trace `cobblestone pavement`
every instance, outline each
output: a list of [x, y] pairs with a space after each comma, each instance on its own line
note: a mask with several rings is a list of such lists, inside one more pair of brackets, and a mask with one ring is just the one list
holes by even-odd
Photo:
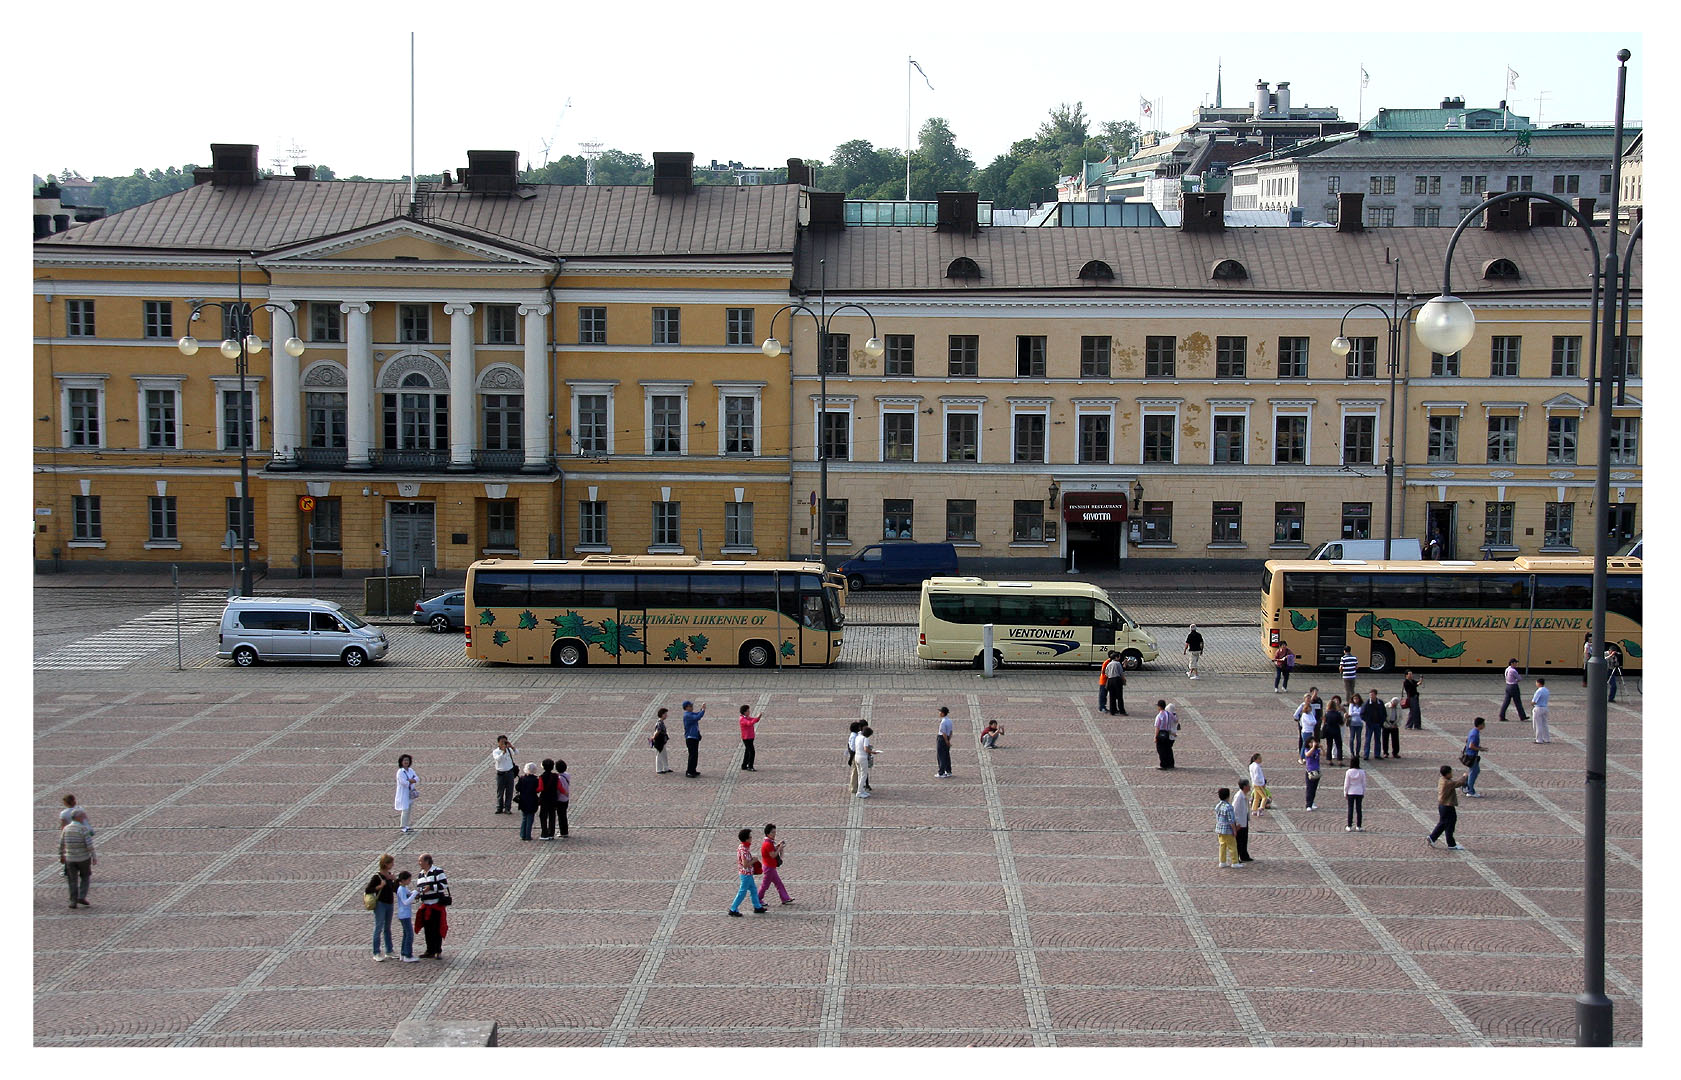
[[[120, 671], [35, 671], [34, 1030], [36, 1045], [381, 1045], [402, 1019], [498, 1020], [504, 1045], [1565, 1045], [1574, 1039], [1573, 995], [1580, 989], [1582, 696], [1576, 679], [1556, 679], [1552, 744], [1536, 745], [1526, 724], [1491, 722], [1483, 800], [1465, 800], [1458, 852], [1427, 847], [1437, 765], [1453, 761], [1472, 714], [1495, 715], [1499, 688], [1484, 676], [1428, 676], [1424, 732], [1403, 732], [1404, 757], [1373, 764], [1363, 833], [1344, 832], [1339, 768], [1329, 768], [1317, 812], [1306, 812], [1286, 700], [1262, 677], [1225, 668], [1192, 683], [1170, 665], [1132, 677], [1128, 717], [1094, 715], [1091, 672], [1006, 669], [994, 683], [946, 669], [635, 672], [387, 664], [370, 669], [174, 667], [145, 658]], [[1642, 763], [1640, 698], [1612, 705], [1607, 977], [1620, 1044], [1642, 1043]], [[374, 965], [359, 890], [383, 850], [411, 869], [419, 851], [435, 853], [457, 895], [443, 960]], [[491, 737], [506, 732], [527, 760], [564, 755], [575, 780], [569, 839], [527, 846], [517, 840], [518, 817], [492, 816]], [[1213, 793], [1261, 751], [1278, 805], [1252, 829], [1253, 864], [1235, 874], [1215, 867]], [[784, 876], [798, 903], [731, 920], [736, 830], [770, 821], [789, 844]], [[100, 832], [90, 908], [69, 912], [53, 851], [59, 794], [77, 793]], [[646, 739], [655, 707], [709, 700], [699, 779], [654, 774]], [[845, 793], [844, 723], [861, 715], [878, 728], [874, 799]], [[1160, 695], [1176, 699], [1184, 727], [1175, 771], [1156, 770], [1146, 707]], [[400, 835], [390, 803], [395, 759], [412, 752], [422, 782], [415, 834]], [[954, 778], [933, 777], [934, 707], [946, 702], [959, 723]], [[762, 711], [757, 772], [742, 772], [731, 716], [742, 702]], [[1007, 726], [999, 749], [979, 750], [975, 735], [988, 718]], [[415, 633], [426, 648], [459, 649], [459, 637]]]

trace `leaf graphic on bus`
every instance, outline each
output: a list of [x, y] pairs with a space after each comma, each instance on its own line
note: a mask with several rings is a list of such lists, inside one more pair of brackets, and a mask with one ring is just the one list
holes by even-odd
[[795, 653], [795, 648], [794, 643], [790, 640], [786, 640], [781, 643], [780, 650], [782, 654], [785, 658], [792, 658]]
[[1430, 659], [1446, 659], [1460, 657], [1466, 651], [1466, 642], [1460, 641], [1450, 646], [1433, 630], [1414, 620], [1383, 618], [1377, 623], [1380, 636], [1384, 631], [1393, 634], [1397, 640], [1421, 656]]
[[498, 646], [504, 646], [508, 644], [510, 639], [508, 634], [504, 631], [498, 630], [493, 633], [492, 638], [494, 644]]
[[495, 624], [495, 613], [487, 607], [479, 612], [479, 625], [484, 626], [491, 626]]
[[519, 629], [530, 629], [538, 627], [537, 617], [530, 610], [522, 611], [519, 617]]
[[636, 635], [636, 626], [609, 618], [602, 621], [601, 628], [600, 646], [610, 655], [617, 656], [623, 653], [646, 653], [646, 646]]
[[565, 615], [552, 617], [547, 620], [555, 626], [554, 636], [556, 640], [563, 638], [575, 638], [587, 644], [596, 643], [601, 640], [600, 632], [575, 611], [568, 611]]
[[[690, 649], [697, 655], [704, 653], [710, 643], [708, 638], [703, 634], [695, 634], [688, 637], [687, 642]], [[1637, 651], [1634, 655], [1638, 655]]]
[[1306, 616], [1294, 609], [1290, 609], [1289, 614], [1292, 626], [1295, 630], [1302, 631], [1317, 629], [1317, 618]]
[[675, 639], [664, 649], [664, 658], [668, 661], [686, 660], [688, 656], [688, 650], [682, 639]]
[[1372, 638], [1374, 634], [1374, 617], [1369, 613], [1361, 616], [1355, 625], [1354, 629], [1356, 634], [1362, 637], [1368, 638]]
[[1642, 656], [1641, 645], [1637, 642], [1624, 639], [1619, 642], [1624, 652], [1630, 657], [1639, 658]]

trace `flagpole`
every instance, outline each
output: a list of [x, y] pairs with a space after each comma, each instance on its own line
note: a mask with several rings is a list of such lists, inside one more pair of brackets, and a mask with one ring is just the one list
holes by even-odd
[[1359, 60], [1359, 67], [1360, 74], [1359, 87], [1357, 94], [1357, 129], [1363, 125], [1363, 92], [1366, 82], [1366, 73], [1363, 64], [1363, 60]]
[[912, 134], [911, 95], [912, 91], [911, 70], [914, 61], [912, 57], [907, 56], [907, 101], [905, 138], [906, 142], [906, 164], [905, 201], [909, 203], [911, 196], [911, 150]]

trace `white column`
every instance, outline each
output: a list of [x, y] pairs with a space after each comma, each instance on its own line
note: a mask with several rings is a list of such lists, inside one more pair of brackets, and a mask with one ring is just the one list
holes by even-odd
[[551, 308], [546, 304], [521, 305], [518, 310], [525, 318], [524, 373], [525, 471], [542, 472], [549, 468], [548, 407], [547, 317]]
[[444, 304], [444, 312], [450, 315], [450, 364], [449, 375], [450, 397], [450, 470], [466, 471], [473, 467], [473, 453], [477, 440], [477, 416], [475, 395], [476, 369], [472, 315], [475, 309], [471, 304]]
[[364, 470], [372, 467], [374, 408], [374, 377], [370, 319], [371, 305], [363, 301], [341, 304], [341, 311], [347, 314], [346, 340], [347, 350], [347, 468]]
[[284, 341], [297, 333], [295, 322], [296, 305], [290, 302], [275, 301], [290, 317], [284, 318], [272, 312], [270, 349], [273, 379], [272, 396], [271, 452], [276, 460], [286, 463], [295, 462], [302, 441], [300, 415], [299, 372], [299, 358], [289, 355], [282, 346]]

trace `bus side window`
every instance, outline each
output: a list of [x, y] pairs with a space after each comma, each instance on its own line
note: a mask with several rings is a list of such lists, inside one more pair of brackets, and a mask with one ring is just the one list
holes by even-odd
[[481, 570], [475, 573], [472, 607], [525, 607], [528, 602], [528, 574], [524, 572]]
[[1483, 577], [1481, 583], [1481, 607], [1488, 609], [1527, 609], [1530, 603], [1529, 578], [1524, 574], [1502, 574]]
[[1101, 602], [1095, 602], [1093, 606], [1092, 617], [1089, 621], [1091, 625], [1099, 627], [1111, 627], [1118, 626], [1122, 621], [1110, 606]]
[[1638, 625], [1642, 623], [1642, 578], [1638, 575], [1608, 575], [1607, 588], [1607, 610], [1627, 617]]
[[[1083, 627], [1095, 625], [1094, 602], [1090, 597], [1064, 597], [1063, 604], [1066, 615], [1066, 625]], [[1102, 604], [1095, 604], [1096, 608], [1107, 608]]]

